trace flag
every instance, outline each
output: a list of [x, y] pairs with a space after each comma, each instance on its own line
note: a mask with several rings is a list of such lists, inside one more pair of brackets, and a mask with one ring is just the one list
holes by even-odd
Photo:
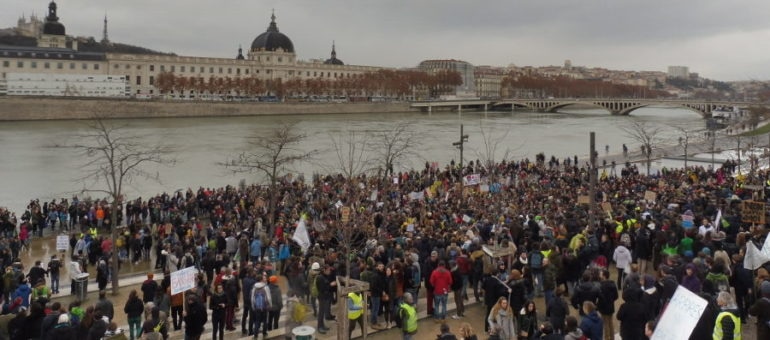
[[301, 214], [300, 220], [296, 229], [292, 237], [292, 238], [302, 249], [304, 254], [310, 246], [310, 240], [306, 225], [306, 220], [307, 216], [305, 214]]
[[769, 236], [765, 238], [765, 241], [762, 248], [761, 248], [760, 252], [767, 260], [765, 261], [770, 261], [770, 236]]
[[719, 230], [720, 226], [720, 222], [722, 218], [722, 214], [721, 209], [719, 209], [715, 220], [713, 223], [714, 226], [717, 231]]
[[[753, 242], [749, 241], [746, 245], [746, 253], [744, 259], [744, 269], [755, 270], [761, 267], [765, 262], [770, 261], [770, 257], [759, 250]], [[770, 243], [766, 241], [763, 250], [768, 247], [770, 247]], [[767, 250], [770, 251], [770, 248]]]

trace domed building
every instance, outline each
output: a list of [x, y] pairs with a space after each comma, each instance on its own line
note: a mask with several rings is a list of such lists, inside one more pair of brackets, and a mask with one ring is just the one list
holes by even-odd
[[[126, 81], [122, 88], [126, 94], [143, 98], [156, 97], [193, 99], [232, 95], [243, 91], [224, 88], [212, 92], [197, 86], [190, 86], [183, 89], [161, 89], [158, 85], [158, 79], [166, 73], [178, 78], [186, 78], [188, 84], [198, 84], [216, 81], [220, 84], [238, 84], [238, 79], [255, 78], [266, 83], [278, 84], [272, 89], [266, 89], [270, 96], [279, 93], [282, 85], [294, 80], [322, 79], [327, 80], [359, 77], [366, 73], [378, 71], [383, 68], [377, 66], [347, 65], [337, 58], [336, 47], [332, 45], [331, 58], [302, 60], [297, 57], [294, 44], [287, 35], [279, 31], [274, 12], [266, 30], [256, 36], [246, 52], [239, 46], [236, 57], [223, 57], [180, 56], [169, 53], [153, 53], [138, 49], [126, 50], [78, 51], [78, 40], [65, 35], [65, 28], [59, 21], [57, 4], [51, 0], [48, 13], [37, 41], [37, 47], [0, 46], [0, 94], [2, 94], [2, 83], [10, 76], [33, 74], [45, 75], [46, 79], [63, 79], [59, 75], [69, 75], [83, 81], [96, 76]], [[302, 95], [302, 88], [286, 95]], [[21, 91], [15, 88], [16, 96]], [[119, 43], [110, 42], [111, 46]], [[106, 22], [104, 35], [106, 38]], [[87, 96], [88, 92], [81, 94]]]
[[266, 32], [261, 34], [255, 38], [251, 45], [251, 51], [254, 52], [265, 51], [294, 53], [294, 47], [290, 38], [279, 31], [275, 20], [276, 18], [274, 12], [271, 16], [271, 22]]
[[344, 64], [343, 60], [337, 59], [337, 56], [334, 42], [332, 46], [331, 57], [324, 62], [324, 64], [329, 65], [344, 65]]
[[63, 24], [59, 22], [59, 18], [57, 14], [57, 5], [54, 1], [50, 1], [48, 8], [48, 14], [44, 23], [41, 36], [39, 37], [38, 44], [39, 47], [59, 48], [66, 48], [66, 41], [67, 41], [65, 28]]

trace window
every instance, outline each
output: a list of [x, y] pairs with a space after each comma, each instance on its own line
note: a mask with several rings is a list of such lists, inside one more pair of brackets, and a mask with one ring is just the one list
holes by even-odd
[[175, 65], [171, 65], [171, 72], [175, 72]]
[[118, 69], [119, 68], [119, 64], [115, 64], [114, 67], [114, 69]]
[[214, 67], [210, 67], [209, 69], [209, 73], [214, 73]]
[[180, 66], [180, 72], [185, 72], [185, 66]]
[[223, 68], [221, 67], [219, 67], [219, 72], [220, 74], [223, 73]]
[[236, 74], [240, 75], [241, 73], [241, 69], [239, 68], [236, 69]]
[[94, 69], [95, 70], [99, 70], [99, 64], [94, 64], [93, 70]]
[[249, 74], [249, 69], [245, 69], [245, 74]]
[[[33, 61], [32, 63], [31, 61], [31, 68], [37, 68], [37, 62]], [[48, 63], [44, 63], [46, 64], [46, 68], [48, 68]]]
[[64, 63], [61, 62], [57, 63], [57, 69], [63, 69], [63, 64]]
[[70, 66], [69, 68], [71, 69], [75, 69], [76, 67], [75, 68], [75, 63], [70, 63], [69, 66]]
[[136, 69], [139, 70], [141, 70], [141, 65], [136, 65]]
[[278, 62], [282, 62], [282, 57], [278, 57], [277, 60], [278, 58]]
[[136, 79], [136, 85], [141, 85], [141, 76], [137, 76]]
[[163, 72], [165, 72], [165, 65], [161, 65], [160, 67], [160, 71]]
[[130, 82], [130, 77], [131, 76], [127, 75], [125, 77], [126, 82]]
[[232, 74], [232, 68], [228, 68], [227, 71], [228, 74]]
[[126, 70], [129, 70], [130, 69], [130, 65], [128, 64], [126, 64], [125, 67]]
[[150, 71], [153, 72], [155, 71], [155, 65], [150, 65], [149, 68]]
[[82, 63], [81, 67], [83, 70], [87, 70], [88, 68], [88, 67], [87, 63]]
[[308, 70], [306, 73], [306, 76], [310, 77], [308, 76], [310, 76], [310, 72]]
[[154, 76], [150, 76], [149, 79], [149, 85], [154, 85]]
[[195, 67], [193, 66], [190, 67], [190, 72], [193, 73], [195, 72]]

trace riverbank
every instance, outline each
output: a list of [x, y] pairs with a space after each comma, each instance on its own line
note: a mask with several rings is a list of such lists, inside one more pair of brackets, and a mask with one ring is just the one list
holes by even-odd
[[408, 102], [364, 102], [342, 103], [288, 103], [197, 101], [174, 101], [118, 99], [54, 98], [31, 98], [0, 96], [0, 121], [76, 120], [81, 119], [90, 119], [97, 115], [113, 118], [131, 119], [140, 118], [214, 117], [247, 116], [328, 114], [386, 113], [407, 112], [411, 111]]

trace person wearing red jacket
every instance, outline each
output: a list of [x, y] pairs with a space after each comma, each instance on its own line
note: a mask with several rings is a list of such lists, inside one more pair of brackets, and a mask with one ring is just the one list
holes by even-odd
[[429, 281], [433, 287], [434, 301], [434, 320], [438, 321], [442, 321], [446, 319], [448, 294], [451, 290], [452, 280], [452, 276], [449, 270], [447, 270], [445, 262], [442, 259], [439, 263], [437, 268], [431, 273]]

